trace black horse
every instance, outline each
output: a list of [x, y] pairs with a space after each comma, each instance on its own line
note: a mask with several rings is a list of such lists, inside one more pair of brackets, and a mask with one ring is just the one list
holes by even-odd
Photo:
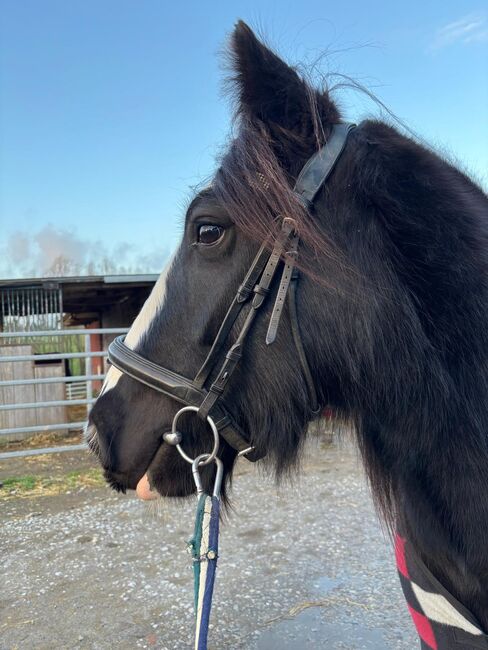
[[[191, 378], [204, 361], [229, 304], [262, 242], [274, 234], [279, 217], [293, 217], [300, 235], [298, 310], [302, 340], [321, 408], [331, 407], [341, 420], [353, 423], [377, 506], [397, 538], [397, 559], [404, 590], [425, 647], [448, 647], [448, 625], [453, 621], [460, 647], [485, 647], [488, 617], [488, 199], [481, 189], [469, 178], [430, 149], [380, 121], [363, 121], [351, 134], [345, 150], [312, 207], [306, 211], [291, 189], [303, 165], [328, 139], [332, 126], [342, 119], [328, 91], [313, 88], [262, 43], [242, 21], [233, 32], [230, 48], [238, 130], [210, 186], [195, 196], [187, 212], [183, 240], [130, 331], [125, 343], [144, 357]], [[285, 311], [276, 341], [268, 347], [264, 341], [273, 299], [253, 325], [243, 358], [222, 396], [223, 403], [255, 447], [281, 473], [295, 464], [313, 413], [292, 337], [289, 311]], [[90, 417], [88, 440], [99, 456], [109, 482], [117, 489], [134, 489], [143, 478], [159, 495], [186, 496], [195, 489], [187, 465], [162, 438], [180, 405], [174, 401], [112, 368]], [[195, 455], [209, 450], [209, 436], [204, 422], [192, 416], [183, 427], [186, 451]], [[229, 479], [237, 452], [222, 440], [220, 453]], [[239, 316], [230, 339], [243, 323]]]

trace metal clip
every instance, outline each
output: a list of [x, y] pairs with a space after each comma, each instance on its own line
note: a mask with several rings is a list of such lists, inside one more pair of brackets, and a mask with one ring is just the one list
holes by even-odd
[[[194, 459], [192, 463], [192, 472], [197, 491], [197, 495], [200, 496], [204, 493], [203, 487], [199, 470], [199, 465], [207, 464], [204, 462], [209, 460], [211, 454], [201, 454]], [[216, 465], [216, 472], [212, 496], [219, 498], [220, 497], [223, 475], [223, 463], [218, 457], [214, 457], [213, 460]]]

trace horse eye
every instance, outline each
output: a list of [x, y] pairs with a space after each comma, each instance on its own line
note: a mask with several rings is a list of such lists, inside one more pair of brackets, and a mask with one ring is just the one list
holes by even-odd
[[204, 245], [208, 245], [213, 244], [220, 240], [224, 233], [224, 228], [218, 225], [212, 224], [204, 224], [199, 226], [198, 231], [198, 242]]

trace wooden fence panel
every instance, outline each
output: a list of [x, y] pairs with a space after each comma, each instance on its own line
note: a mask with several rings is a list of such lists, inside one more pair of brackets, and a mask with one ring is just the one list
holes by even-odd
[[[8, 428], [34, 426], [37, 424], [37, 409], [21, 409], [23, 410], [0, 411], [0, 428]], [[30, 379], [34, 379], [34, 365], [32, 361], [16, 361], [14, 362], [0, 362], [0, 380]], [[24, 386], [4, 387], [0, 387], [0, 403], [4, 404], [31, 403], [36, 401], [34, 385], [22, 385]], [[32, 345], [1, 345], [0, 350], [0, 356], [28, 355], [32, 354]], [[18, 434], [17, 438], [22, 439], [27, 436], [23, 434]]]
[[[58, 401], [66, 399], [65, 392], [65, 384], [61, 383], [54, 383], [50, 384], [35, 384], [35, 402], [52, 401]], [[45, 407], [37, 409], [37, 425], [66, 423], [66, 406], [56, 406], [54, 407]], [[34, 366], [34, 375], [36, 379], [59, 377], [64, 377], [64, 363], [59, 363], [39, 364]]]

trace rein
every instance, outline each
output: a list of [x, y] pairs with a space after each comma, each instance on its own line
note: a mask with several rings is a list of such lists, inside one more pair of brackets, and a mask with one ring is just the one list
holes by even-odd
[[[283, 267], [266, 334], [266, 344], [270, 345], [275, 341], [286, 299], [288, 304], [292, 336], [309, 398], [308, 405], [312, 416], [319, 414], [320, 408], [315, 387], [301, 337], [296, 302], [299, 273], [295, 265], [298, 256], [299, 238], [296, 221], [284, 216], [279, 231], [271, 247], [269, 239], [261, 245], [223, 320], [206, 359], [193, 380], [187, 378], [143, 357], [126, 345], [123, 337], [116, 338], [110, 345], [108, 351], [109, 361], [123, 373], [184, 405], [174, 416], [171, 432], [164, 433], [165, 442], [176, 447], [181, 456], [192, 465], [192, 472], [197, 490], [198, 502], [194, 535], [188, 544], [193, 558], [196, 617], [195, 650], [206, 650], [209, 620], [218, 554], [220, 494], [223, 472], [222, 462], [218, 457], [221, 436], [238, 453], [253, 462], [264, 456], [263, 452], [255, 447], [250, 439], [235, 421], [221, 399], [228, 383], [243, 355], [245, 343], [256, 317], [268, 298], [281, 261]], [[328, 178], [345, 147], [349, 133], [356, 127], [352, 124], [341, 123], [333, 125], [328, 141], [303, 167], [296, 181], [294, 191], [306, 209], [311, 209], [319, 191]], [[188, 456], [181, 446], [183, 436], [176, 428], [180, 415], [191, 411], [209, 424], [213, 434], [214, 444], [211, 452], [199, 455], [194, 459]], [[206, 387], [238, 316], [246, 305], [250, 307], [235, 341], [228, 350], [214, 380]], [[203, 489], [198, 467], [214, 462], [217, 467], [212, 495], [207, 495]]]

